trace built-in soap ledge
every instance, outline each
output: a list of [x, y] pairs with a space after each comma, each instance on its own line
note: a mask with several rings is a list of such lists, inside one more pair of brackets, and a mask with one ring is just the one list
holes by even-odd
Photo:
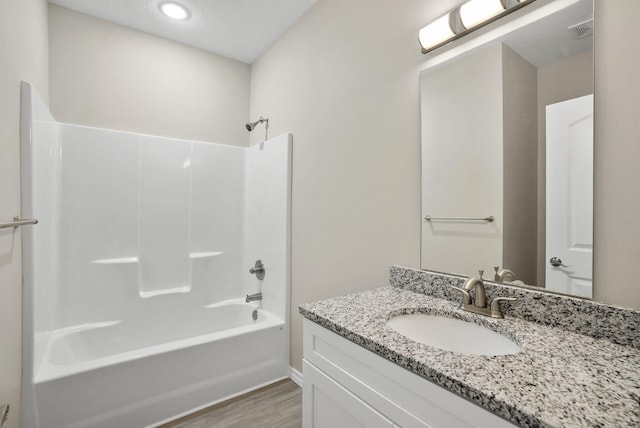
[[206, 305], [205, 308], [210, 309], [212, 308], [223, 307], [236, 304], [243, 304], [245, 303], [245, 299], [243, 296], [242, 298], [238, 298], [228, 299], [213, 303]]
[[130, 264], [139, 263], [139, 258], [137, 257], [125, 257], [123, 258], [112, 258], [100, 259], [92, 260], [91, 263], [94, 264], [101, 264], [105, 265], [116, 264]]
[[[92, 260], [91, 263], [94, 264], [110, 265], [111, 264], [132, 264], [139, 263], [139, 257], [123, 257], [121, 258], [109, 258]], [[210, 252], [197, 252], [189, 253], [189, 259], [200, 259], [209, 258], [221, 255], [225, 252], [219, 251], [212, 251]]]
[[221, 255], [224, 253], [221, 251], [214, 251], [212, 252], [198, 252], [190, 253], [189, 256], [190, 259], [198, 259], [209, 258]]
[[142, 298], [147, 298], [154, 297], [162, 295], [176, 294], [183, 293], [187, 293], [191, 291], [191, 285], [186, 285], [184, 286], [157, 290], [147, 291], [139, 291], [139, 296]]

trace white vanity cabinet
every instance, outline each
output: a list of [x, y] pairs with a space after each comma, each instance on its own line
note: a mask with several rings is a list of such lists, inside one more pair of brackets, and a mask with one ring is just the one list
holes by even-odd
[[347, 428], [356, 427], [415, 428], [514, 427], [511, 423], [375, 354], [306, 319], [304, 323], [303, 400], [303, 428]]

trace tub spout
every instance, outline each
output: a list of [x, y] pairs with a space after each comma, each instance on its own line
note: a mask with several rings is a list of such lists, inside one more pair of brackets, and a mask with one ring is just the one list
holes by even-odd
[[245, 300], [248, 304], [248, 302], [262, 300], [262, 294], [261, 292], [257, 292], [259, 293], [248, 295], [246, 295], [246, 300]]

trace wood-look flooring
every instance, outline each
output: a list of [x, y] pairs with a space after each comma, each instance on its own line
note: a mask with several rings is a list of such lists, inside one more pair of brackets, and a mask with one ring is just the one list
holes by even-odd
[[215, 405], [161, 426], [160, 428], [265, 428], [300, 428], [302, 424], [302, 398], [301, 389], [288, 378], [257, 390]]

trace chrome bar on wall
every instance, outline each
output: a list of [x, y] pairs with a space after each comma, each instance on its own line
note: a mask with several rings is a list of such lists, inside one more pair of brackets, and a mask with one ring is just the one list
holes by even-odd
[[434, 220], [443, 220], [466, 221], [479, 221], [492, 222], [496, 219], [492, 216], [484, 217], [433, 217], [427, 214], [424, 218], [425, 220], [430, 222]]
[[0, 229], [9, 228], [16, 228], [21, 226], [28, 225], [37, 224], [39, 220], [35, 219], [22, 219], [17, 216], [13, 218], [13, 221], [8, 222], [0, 223]]

